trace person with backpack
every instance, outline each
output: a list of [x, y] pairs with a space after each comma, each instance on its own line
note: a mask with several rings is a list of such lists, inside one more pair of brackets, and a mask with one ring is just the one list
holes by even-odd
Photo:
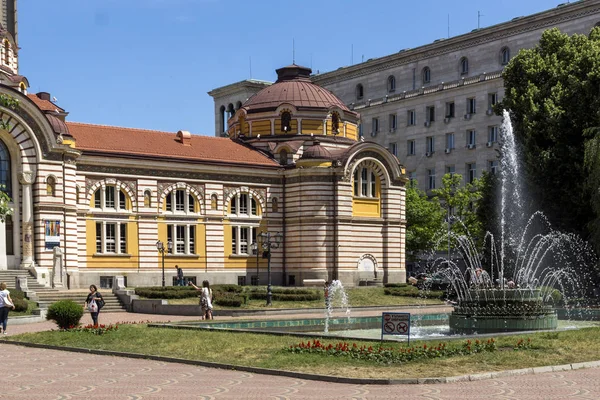
[[97, 287], [92, 284], [89, 288], [90, 292], [88, 295], [84, 304], [84, 308], [89, 309], [93, 322], [94, 326], [98, 326], [98, 316], [101, 309], [105, 305], [102, 295], [97, 291]]

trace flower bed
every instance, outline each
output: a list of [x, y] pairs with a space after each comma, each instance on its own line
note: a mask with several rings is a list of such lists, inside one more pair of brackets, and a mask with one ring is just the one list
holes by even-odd
[[[485, 352], [493, 352], [497, 350], [496, 340], [491, 338], [486, 341], [474, 340], [476, 341], [468, 340], [458, 346], [451, 346], [446, 343], [441, 343], [431, 346], [425, 344], [421, 346], [405, 347], [385, 347], [359, 346], [355, 343], [339, 342], [336, 345], [331, 343], [327, 344], [323, 343], [318, 339], [289, 346], [286, 351], [299, 354], [307, 353], [320, 354], [328, 356], [336, 356], [347, 357], [360, 360], [369, 360], [384, 364], [401, 363], [417, 360], [457, 356], [461, 356]], [[515, 350], [522, 350], [531, 348], [531, 340], [520, 339], [513, 348]]]

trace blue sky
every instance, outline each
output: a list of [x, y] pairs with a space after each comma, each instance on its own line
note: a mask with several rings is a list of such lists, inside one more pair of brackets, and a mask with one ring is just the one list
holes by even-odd
[[308, 0], [293, 2], [277, 0], [230, 1], [216, 0], [62, 0], [58, 2], [43, 0], [22, 0], [18, 2], [19, 17], [20, 73], [27, 76], [31, 85], [30, 92], [46, 91], [57, 97], [59, 105], [70, 112], [68, 120], [73, 121], [170, 131], [187, 130], [197, 134], [214, 135], [214, 106], [208, 90], [250, 78], [250, 59], [253, 79], [275, 80], [275, 69], [292, 63], [292, 42], [295, 42], [295, 62], [325, 72], [351, 64], [352, 47], [354, 63], [414, 47], [447, 37], [449, 14], [451, 37], [477, 28], [479, 10], [481, 28], [522, 16], [556, 7], [560, 1], [537, 0], [457, 1], [431, 0], [423, 3], [394, 0]]

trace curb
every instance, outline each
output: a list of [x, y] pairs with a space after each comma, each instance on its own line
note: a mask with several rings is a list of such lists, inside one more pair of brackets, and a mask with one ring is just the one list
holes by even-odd
[[271, 369], [256, 367], [240, 366], [196, 360], [189, 360], [170, 357], [146, 355], [142, 354], [102, 350], [55, 346], [33, 343], [2, 340], [0, 344], [9, 344], [27, 347], [98, 355], [113, 356], [136, 359], [141, 359], [198, 366], [221, 369], [247, 372], [265, 375], [271, 375], [310, 380], [337, 383], [367, 385], [391, 385], [414, 384], [437, 384], [476, 381], [505, 377], [527, 375], [533, 375], [551, 372], [575, 370], [587, 368], [600, 368], [600, 361], [594, 361], [552, 366], [548, 366], [511, 370], [447, 377], [406, 378], [396, 379], [354, 378], [332, 376]]

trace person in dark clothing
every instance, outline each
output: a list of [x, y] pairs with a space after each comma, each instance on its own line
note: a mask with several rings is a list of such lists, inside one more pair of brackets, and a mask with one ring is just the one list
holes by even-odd
[[176, 286], [185, 286], [184, 279], [183, 269], [176, 265], [175, 267], [177, 271], [177, 282]]
[[97, 291], [97, 287], [94, 285], [90, 285], [90, 292], [87, 297], [84, 306], [86, 308], [90, 311], [94, 326], [98, 325], [98, 317], [100, 310], [104, 305], [104, 301], [102, 295]]

